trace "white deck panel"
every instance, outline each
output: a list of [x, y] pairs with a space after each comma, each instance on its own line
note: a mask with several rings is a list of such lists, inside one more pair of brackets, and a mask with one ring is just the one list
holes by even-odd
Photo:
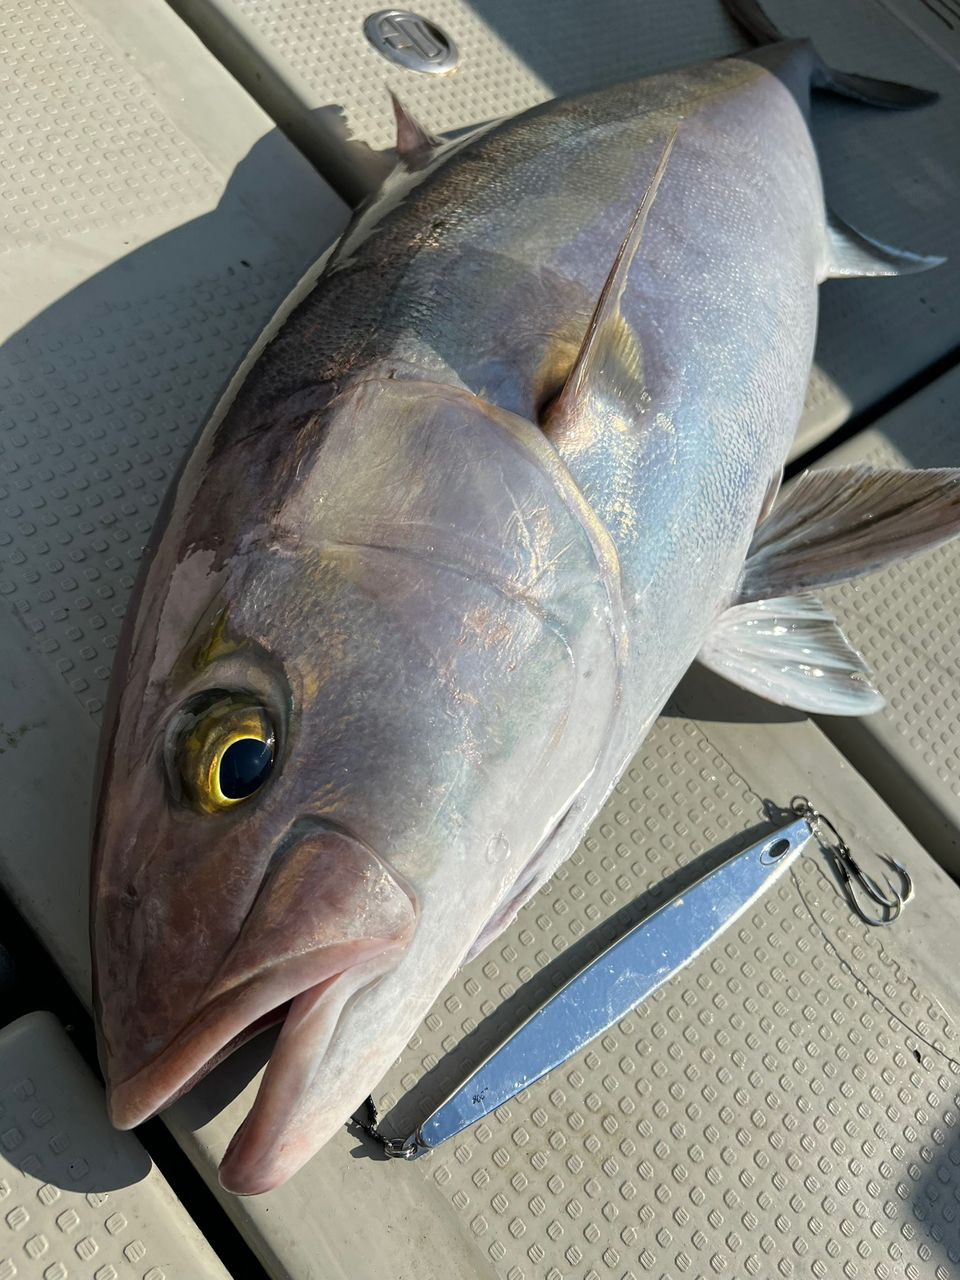
[[[428, 76], [393, 65], [372, 48], [362, 32], [365, 18], [379, 7], [361, 0], [170, 0], [346, 198], [355, 199], [382, 174], [394, 136], [387, 86], [391, 86], [430, 129], [447, 132], [524, 109], [556, 95], [571, 94], [737, 51], [747, 43], [716, 0], [605, 0], [585, 6], [579, 0], [527, 3], [499, 0], [436, 0], [415, 9], [454, 39], [462, 57], [453, 75]], [[915, 83], [943, 94], [935, 106], [899, 114], [817, 96], [813, 130], [821, 156], [828, 201], [846, 221], [887, 243], [948, 256], [948, 265], [928, 275], [891, 281], [839, 282], [824, 289], [816, 373], [794, 451], [798, 455], [960, 343], [960, 170], [960, 73], [934, 42], [938, 27], [947, 39], [952, 32], [941, 22], [921, 34], [877, 0], [763, 0], [772, 18], [791, 36], [812, 36], [825, 59], [841, 68]], [[905, 16], [923, 0], [897, 0]]]
[[[951, 543], [917, 560], [831, 590], [823, 596], [873, 669], [888, 703], [880, 713], [860, 721], [824, 721], [824, 727], [956, 878], [960, 873], [960, 544]], [[952, 371], [825, 457], [820, 466], [868, 464], [877, 466], [960, 467], [960, 370]]]
[[[960, 894], [810, 722], [772, 712], [701, 673], [687, 682], [578, 853], [499, 941], [451, 983], [381, 1092], [391, 1123], [401, 1129], [537, 997], [644, 907], [662, 900], [667, 878], [719, 846], [740, 847], [763, 817], [763, 802], [805, 791], [838, 822], [864, 863], [886, 849], [910, 862], [919, 897], [892, 931], [869, 931], [852, 920], [817, 852], [730, 934], [641, 1009], [564, 1069], [446, 1148], [412, 1166], [383, 1165], [345, 1130], [288, 1186], [265, 1197], [223, 1201], [273, 1275], [305, 1280], [363, 1276], [559, 1278], [658, 1275], [860, 1275], [947, 1280], [960, 1257], [955, 1195], [960, 1107], [956, 918]], [[0, 707], [4, 810], [0, 877], [84, 999], [90, 998], [86, 924], [87, 830], [97, 728], [115, 638], [142, 545], [167, 482], [220, 385], [304, 264], [342, 222], [343, 208], [268, 124], [172, 14], [158, 3], [5, 3], [9, 20], [46, 22], [16, 39], [57, 53], [71, 94], [50, 99], [41, 67], [5, 156], [16, 238], [2, 258], [8, 340], [0, 359], [0, 588], [9, 607], [0, 614]], [[261, 1043], [223, 1066], [170, 1114], [174, 1130], [207, 1179], [246, 1107]], [[71, 169], [71, 147], [98, 143]]]
[[66, 1280], [70, 1277], [93, 1277], [97, 1280], [227, 1280], [229, 1276], [134, 1135], [114, 1132], [105, 1113], [103, 1091], [53, 1015], [33, 1012], [0, 1030], [0, 1275], [7, 1280]]

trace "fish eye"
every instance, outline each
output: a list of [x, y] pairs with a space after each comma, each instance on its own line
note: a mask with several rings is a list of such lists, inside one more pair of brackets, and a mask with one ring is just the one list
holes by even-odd
[[174, 768], [183, 791], [196, 807], [207, 813], [220, 812], [248, 800], [262, 788], [272, 772], [275, 756], [275, 731], [266, 709], [226, 694], [184, 712], [175, 752]]
[[272, 765], [273, 751], [271, 742], [252, 737], [244, 737], [232, 742], [220, 755], [218, 783], [221, 792], [225, 798], [235, 801], [247, 798], [256, 792], [264, 782]]

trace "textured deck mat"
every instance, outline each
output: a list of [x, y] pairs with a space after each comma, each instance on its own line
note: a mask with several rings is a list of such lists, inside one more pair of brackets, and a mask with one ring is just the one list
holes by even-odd
[[107, 1121], [102, 1090], [56, 1020], [49, 1014], [33, 1013], [0, 1030], [0, 1276], [5, 1280], [65, 1280], [80, 1276], [102, 1280], [227, 1280], [227, 1274], [134, 1135], [116, 1133]]
[[[451, 76], [427, 76], [390, 64], [364, 38], [363, 21], [377, 7], [352, 0], [174, 0], [173, 4], [348, 198], [354, 198], [382, 172], [384, 160], [373, 154], [393, 145], [392, 119], [385, 87], [389, 84], [430, 128], [441, 132], [515, 112], [558, 94], [569, 94], [736, 51], [745, 43], [716, 0], [608, 0], [585, 7], [579, 0], [506, 4], [505, 0], [434, 0], [421, 11], [457, 41], [461, 67]], [[923, 85], [942, 93], [942, 101], [921, 111], [891, 113], [819, 97], [813, 122], [830, 203], [843, 218], [884, 242], [948, 256], [949, 264], [932, 274], [893, 281], [837, 282], [823, 290], [818, 380], [811, 388], [796, 452], [824, 438], [853, 412], [860, 411], [960, 343], [960, 165], [960, 79], [956, 65], [930, 45], [939, 30], [948, 40], [951, 28], [936, 20], [930, 33], [919, 34], [877, 0], [764, 0], [769, 13], [789, 35], [811, 35], [831, 65]], [[921, 0], [902, 0], [901, 9], [924, 9]]]
[[[956, 971], [958, 892], [810, 722], [786, 719], [701, 676], [687, 683], [573, 862], [529, 906], [511, 931], [453, 981], [382, 1090], [392, 1125], [402, 1126], [575, 960], [601, 946], [608, 930], [661, 899], [664, 876], [697, 870], [699, 858], [750, 838], [767, 796], [783, 801], [802, 789], [831, 812], [868, 866], [871, 850], [893, 849], [910, 862], [920, 893], [903, 920], [883, 937], [855, 925], [814, 850], [789, 882], [648, 1005], [563, 1070], [452, 1145], [411, 1167], [382, 1164], [346, 1130], [289, 1186], [265, 1197], [224, 1202], [274, 1275], [306, 1280], [336, 1277], [574, 1277], [846, 1275], [945, 1279], [958, 1264], [956, 1001], [942, 975]], [[15, 134], [3, 154], [12, 232], [0, 261], [7, 342], [0, 358], [0, 668], [0, 733], [4, 809], [0, 861], [3, 883], [81, 993], [90, 993], [86, 931], [86, 837], [96, 737], [113, 647], [142, 544], [170, 475], [219, 386], [288, 285], [343, 218], [343, 210], [265, 121], [169, 11], [156, 4], [20, 5], [0, 4], [21, 55]], [[212, 1184], [217, 1160], [246, 1106], [263, 1045], [254, 1043], [170, 1113], [173, 1130]], [[111, 164], [69, 157], [92, 135]], [[63, 71], [54, 93], [47, 63]]]
[[[888, 704], [880, 713], [861, 721], [833, 720], [823, 722], [826, 730], [921, 837], [928, 848], [957, 878], [960, 874], [960, 546], [953, 543], [909, 564], [899, 565], [864, 580], [832, 589], [823, 595], [874, 670]], [[960, 370], [954, 370], [825, 458], [821, 465], [940, 466], [960, 467]]]

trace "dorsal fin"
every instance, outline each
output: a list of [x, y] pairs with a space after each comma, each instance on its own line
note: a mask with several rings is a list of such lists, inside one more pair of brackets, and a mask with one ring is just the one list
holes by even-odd
[[397, 129], [396, 148], [400, 162], [410, 169], [423, 168], [443, 144], [441, 140], [427, 130], [405, 106], [393, 90], [389, 89], [395, 116]]
[[567, 380], [548, 413], [543, 425], [548, 434], [570, 419], [591, 391], [599, 387], [622, 398], [625, 392], [639, 394], [641, 366], [639, 347], [633, 334], [621, 315], [621, 305], [630, 269], [641, 241], [647, 218], [661, 184], [679, 128], [678, 123], [672, 130], [654, 174], [647, 188], [602, 289], [578, 354]]

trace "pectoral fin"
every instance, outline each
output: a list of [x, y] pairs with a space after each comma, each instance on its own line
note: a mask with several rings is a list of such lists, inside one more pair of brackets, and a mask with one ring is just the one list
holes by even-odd
[[885, 702], [871, 680], [869, 670], [860, 654], [852, 647], [833, 617], [814, 596], [801, 595], [753, 602], [732, 607], [721, 616], [698, 657], [702, 663], [734, 683], [768, 700], [812, 713], [836, 715], [865, 715], [879, 710]]
[[678, 130], [678, 124], [668, 138], [662, 155], [604, 285], [576, 360], [564, 386], [549, 410], [542, 425], [545, 432], [555, 437], [585, 411], [589, 412], [592, 400], [598, 396], [605, 402], [620, 402], [631, 410], [642, 393], [642, 356], [635, 336], [622, 315], [621, 305], [630, 270], [640, 245], [646, 221], [665, 173]]
[[902, 470], [861, 467], [808, 471], [782, 492], [769, 516], [759, 524], [745, 563], [737, 604], [798, 593], [867, 574], [894, 562], [934, 548], [960, 534], [960, 469]]

